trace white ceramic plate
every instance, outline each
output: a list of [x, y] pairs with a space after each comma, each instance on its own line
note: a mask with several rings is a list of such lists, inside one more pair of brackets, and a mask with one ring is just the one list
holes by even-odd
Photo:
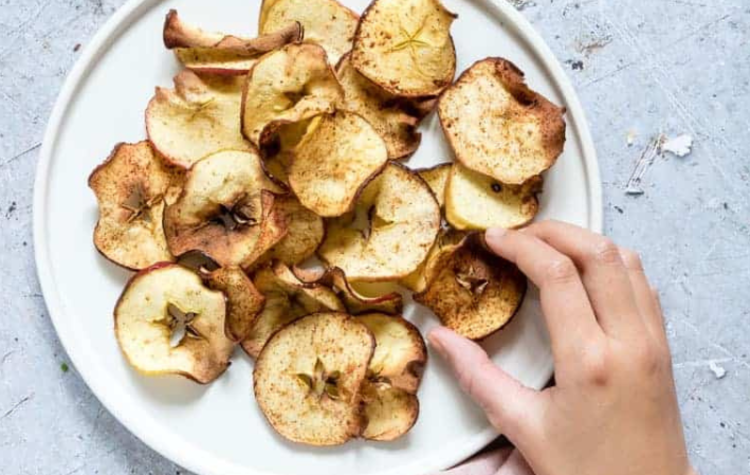
[[[438, 357], [431, 357], [420, 392], [421, 417], [407, 437], [392, 443], [352, 442], [338, 448], [318, 449], [289, 444], [276, 435], [266, 423], [252, 396], [252, 361], [238, 350], [231, 369], [215, 383], [204, 387], [179, 378], [145, 378], [132, 371], [121, 356], [113, 334], [112, 309], [129, 274], [101, 258], [92, 245], [92, 233], [97, 217], [96, 200], [85, 184], [90, 171], [105, 158], [118, 141], [137, 142], [145, 137], [143, 111], [156, 85], [170, 86], [178, 65], [161, 43], [162, 21], [168, 8], [178, 8], [184, 19], [217, 30], [255, 34], [260, 0], [182, 1], [131, 0], [113, 16], [91, 42], [65, 84], [49, 122], [37, 174], [34, 209], [35, 244], [38, 272], [49, 311], [61, 340], [75, 366], [97, 397], [128, 429], [161, 454], [199, 474], [389, 474], [418, 475], [449, 467], [474, 453], [496, 436], [481, 414], [459, 391]], [[560, 65], [526, 20], [503, 0], [446, 0], [446, 6], [460, 15], [453, 28], [460, 71], [485, 56], [505, 56], [524, 70], [531, 86], [567, 108], [568, 136], [564, 154], [546, 178], [540, 218], [557, 218], [599, 231], [601, 227], [601, 192], [594, 150], [581, 106]], [[539, 389], [552, 374], [552, 362], [546, 333], [534, 293], [530, 292], [519, 315], [509, 327], [484, 343], [496, 361], [526, 384]], [[423, 124], [423, 144], [409, 165], [420, 167], [451, 160], [435, 117]], [[409, 303], [405, 314], [425, 332], [436, 324], [427, 311]], [[368, 0], [344, 0], [354, 11], [362, 11]]]

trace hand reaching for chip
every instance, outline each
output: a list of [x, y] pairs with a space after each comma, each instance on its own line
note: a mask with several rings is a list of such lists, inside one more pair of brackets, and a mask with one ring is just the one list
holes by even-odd
[[518, 450], [510, 454], [492, 454], [456, 470], [465, 474], [608, 475], [694, 475], [688, 460], [671, 368], [671, 359], [658, 298], [647, 280], [637, 253], [616, 246], [608, 239], [571, 225], [554, 222], [539, 222], [519, 231], [489, 230], [485, 236], [487, 245], [493, 252], [514, 263], [539, 287], [542, 308], [550, 334], [556, 374], [556, 385], [538, 393], [525, 387], [491, 362], [479, 346], [444, 328], [435, 329], [429, 337], [431, 343], [455, 371], [462, 388], [482, 407], [493, 426], [507, 436]]

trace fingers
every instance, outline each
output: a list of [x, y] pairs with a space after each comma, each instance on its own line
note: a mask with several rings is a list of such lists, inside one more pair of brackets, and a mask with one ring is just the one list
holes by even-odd
[[541, 239], [563, 254], [569, 256], [581, 271], [581, 277], [596, 317], [605, 333], [616, 338], [636, 339], [642, 336], [644, 330], [629, 274], [618, 248], [610, 239], [570, 224], [552, 221], [544, 221], [529, 226], [522, 232]]
[[484, 350], [475, 343], [443, 327], [438, 327], [428, 335], [429, 342], [447, 362], [457, 378], [462, 389], [483, 409], [492, 425], [512, 440], [523, 438], [522, 432], [533, 426], [530, 422], [538, 411], [539, 393], [523, 386], [491, 361]]
[[585, 289], [577, 270], [572, 260], [533, 235], [512, 231], [493, 229], [485, 233], [485, 241], [491, 250], [502, 257], [516, 264], [525, 275], [540, 288], [540, 295], [543, 313], [549, 330], [553, 352], [559, 369], [564, 363], [567, 355], [580, 352], [582, 347], [603, 337], [603, 333], [598, 325]]
[[644, 272], [644, 269], [639, 255], [630, 249], [620, 248], [620, 252], [625, 266], [628, 270], [629, 276], [635, 297], [636, 304], [640, 311], [647, 329], [657, 342], [662, 343], [666, 343], [667, 339], [664, 324], [663, 316], [658, 298], [658, 294], [650, 285]]

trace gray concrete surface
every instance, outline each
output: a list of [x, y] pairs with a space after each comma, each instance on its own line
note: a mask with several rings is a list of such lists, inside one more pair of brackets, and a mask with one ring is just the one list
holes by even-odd
[[[750, 159], [750, 3], [744, 0], [513, 0], [544, 36], [569, 71], [585, 106], [599, 153], [604, 191], [606, 232], [622, 244], [642, 251], [652, 281], [660, 288], [667, 319], [681, 406], [692, 460], [702, 474], [750, 474], [750, 290]], [[124, 0], [0, 0], [0, 247], [0, 302], [7, 306], [0, 312], [0, 473], [58, 475], [85, 474], [172, 474], [187, 473], [144, 446], [105, 411], [69, 364], [48, 317], [34, 270], [31, 221], [33, 180], [40, 143], [49, 113], [63, 80], [89, 38]], [[644, 175], [642, 196], [625, 195], [625, 186], [647, 142], [661, 133], [671, 136], [686, 133], [695, 139], [694, 151], [684, 158], [657, 156]]]

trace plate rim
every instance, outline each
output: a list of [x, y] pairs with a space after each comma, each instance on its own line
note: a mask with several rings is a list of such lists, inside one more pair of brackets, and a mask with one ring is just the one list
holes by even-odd
[[[64, 82], [48, 120], [40, 151], [34, 183], [33, 206], [33, 235], [35, 266], [47, 310], [57, 335], [71, 362], [84, 382], [105, 408], [132, 434], [156, 452], [190, 471], [204, 475], [237, 473], [234, 464], [225, 462], [203, 450], [184, 451], [171, 442], [170, 437], [160, 437], [163, 428], [137, 420], [126, 411], [121, 410], [115, 399], [89, 371], [64, 324], [65, 311], [54, 280], [47, 241], [46, 208], [49, 174], [63, 119], [84, 80], [95, 66], [96, 62], [132, 23], [163, 0], [128, 0], [107, 20], [94, 35], [71, 70]], [[563, 98], [567, 108], [568, 126], [575, 130], [580, 145], [589, 198], [588, 205], [588, 229], [601, 233], [603, 229], [602, 190], [598, 161], [588, 122], [578, 96], [566, 72], [541, 36], [523, 15], [505, 0], [470, 0], [485, 4], [495, 16], [507, 20], [506, 27], [512, 28], [521, 41], [528, 45], [531, 53], [540, 63]], [[465, 443], [454, 447], [450, 452], [441, 454], [428, 464], [423, 461], [408, 464], [396, 469], [384, 471], [380, 475], [408, 475], [427, 473], [448, 468], [468, 458], [498, 436], [496, 430], [489, 425], [486, 429], [467, 439]], [[543, 386], [554, 371], [551, 364], [544, 371], [544, 379], [538, 382], [539, 387]], [[247, 467], [241, 473], [256, 475], [265, 475], [269, 472]]]

